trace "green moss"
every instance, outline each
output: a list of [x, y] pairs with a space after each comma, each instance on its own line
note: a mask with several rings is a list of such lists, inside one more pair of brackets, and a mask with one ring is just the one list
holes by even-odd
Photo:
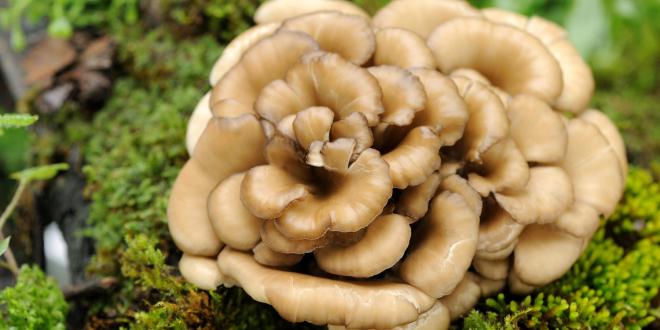
[[0, 318], [4, 321], [0, 323], [0, 329], [65, 329], [68, 306], [57, 284], [53, 279], [47, 278], [37, 266], [23, 265], [15, 287], [9, 287], [0, 292]]

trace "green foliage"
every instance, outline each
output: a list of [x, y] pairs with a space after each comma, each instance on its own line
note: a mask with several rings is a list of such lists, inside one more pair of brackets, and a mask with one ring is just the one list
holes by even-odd
[[[657, 306], [653, 307], [652, 302], [660, 287], [660, 248], [658, 236], [660, 190], [657, 183], [652, 181], [649, 173], [633, 167], [630, 172], [626, 187], [626, 196], [614, 214], [606, 222], [607, 226], [599, 230], [582, 256], [564, 277], [536, 293], [519, 298], [499, 294], [496, 298], [487, 299], [480, 309], [482, 313], [475, 313], [469, 316], [464, 323], [464, 328], [469, 329], [467, 324], [494, 324], [501, 329], [541, 328], [552, 329], [557, 328], [592, 329], [613, 328], [640, 329], [654, 321], [660, 313]], [[625, 242], [633, 242], [629, 249], [617, 244], [617, 236], [611, 236], [610, 232], [619, 235], [633, 233], [637, 236], [632, 241], [628, 236]]]
[[26, 127], [31, 125], [38, 120], [38, 116], [33, 115], [15, 114], [0, 114], [0, 136], [2, 135], [5, 128], [11, 128]]
[[55, 164], [41, 166], [30, 168], [11, 174], [11, 178], [18, 181], [22, 181], [29, 182], [43, 180], [48, 180], [56, 176], [59, 171], [65, 171], [69, 169], [69, 165], [66, 163], [59, 163]]
[[0, 256], [2, 256], [7, 250], [9, 246], [9, 244], [11, 240], [11, 236], [8, 236], [1, 240], [0, 241]]
[[37, 266], [31, 266], [23, 265], [15, 287], [9, 287], [0, 292], [0, 319], [4, 320], [0, 325], [0, 329], [65, 329], [66, 314], [68, 306], [62, 294], [54, 280], [47, 278]]

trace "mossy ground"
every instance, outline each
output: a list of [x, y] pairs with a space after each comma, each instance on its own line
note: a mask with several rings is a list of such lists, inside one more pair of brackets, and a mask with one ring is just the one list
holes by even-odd
[[[51, 161], [54, 154], [67, 153], [74, 145], [81, 149], [85, 161], [84, 172], [88, 180], [86, 194], [92, 200], [88, 225], [83, 232], [96, 240], [96, 254], [89, 268], [90, 275], [119, 277], [120, 288], [107, 297], [93, 301], [87, 320], [87, 325], [99, 328], [127, 327], [141, 329], [184, 328], [255, 329], [290, 329], [295, 327], [282, 320], [270, 306], [254, 302], [240, 289], [222, 289], [209, 293], [192, 288], [181, 279], [175, 266], [180, 254], [171, 241], [166, 224], [167, 199], [174, 179], [187, 157], [184, 140], [187, 119], [198, 100], [208, 89], [207, 74], [214, 61], [221, 54], [223, 44], [251, 24], [250, 20], [258, 1], [242, 0], [226, 4], [222, 1], [196, 0], [189, 7], [182, 1], [174, 1], [163, 26], [153, 29], [143, 26], [99, 23], [99, 28], [109, 33], [118, 42], [118, 62], [113, 93], [107, 104], [93, 118], [76, 104], [69, 104], [58, 113], [43, 119], [60, 128], [36, 140], [37, 162]], [[557, 282], [527, 297], [504, 294], [481, 302], [476, 311], [455, 325], [467, 329], [570, 328], [639, 328], [649, 325], [660, 312], [652, 302], [660, 286], [660, 190], [649, 172], [633, 167], [627, 185], [625, 199], [612, 217], [606, 220], [586, 252], [566, 276]], [[660, 99], [659, 93], [639, 88], [622, 89], [616, 85], [596, 94], [594, 103], [612, 116], [624, 134], [633, 162], [649, 167], [660, 153], [660, 130], [655, 109]], [[387, 0], [356, 0], [372, 12]], [[294, 328], [313, 327], [304, 323]], [[558, 6], [550, 6], [554, 14]]]

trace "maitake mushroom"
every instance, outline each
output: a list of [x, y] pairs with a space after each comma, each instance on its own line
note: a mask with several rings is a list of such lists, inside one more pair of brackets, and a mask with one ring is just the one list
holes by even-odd
[[256, 11], [256, 25], [231, 42], [213, 68], [210, 79], [213, 89], [205, 95], [190, 119], [186, 141], [191, 156], [174, 184], [168, 208], [169, 228], [175, 243], [184, 253], [179, 265], [183, 276], [198, 287], [210, 290], [221, 284], [241, 286], [255, 300], [272, 305], [286, 320], [355, 329], [447, 329], [450, 320], [468, 311], [481, 296], [492, 295], [507, 285], [515, 292], [529, 291], [561, 277], [581, 254], [599, 224], [599, 217], [609, 215], [620, 198], [627, 169], [624, 145], [615, 126], [600, 112], [586, 109], [595, 85], [590, 71], [559, 26], [538, 17], [529, 18], [497, 9], [477, 10], [464, 1], [428, 0], [394, 0], [372, 18], [353, 4], [338, 0], [269, 0]]

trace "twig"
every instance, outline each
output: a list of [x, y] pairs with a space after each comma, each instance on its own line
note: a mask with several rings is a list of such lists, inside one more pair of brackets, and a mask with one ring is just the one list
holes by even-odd
[[[0, 241], [5, 238], [4, 234], [2, 233], [2, 229], [5, 224], [16, 207], [20, 198], [28, 184], [28, 181], [24, 179], [20, 179], [18, 187], [12, 198], [12, 199], [0, 217]], [[17, 262], [11, 249], [8, 247], [4, 254], [6, 260], [7, 268], [16, 276], [18, 276], [20, 272]]]
[[74, 286], [66, 287], [62, 289], [65, 298], [69, 300], [81, 297], [99, 294], [100, 293], [114, 288], [118, 283], [118, 279], [114, 277], [103, 277], [79, 284]]
[[[7, 261], [6, 263], [2, 261], [2, 266], [10, 270], [16, 277], [19, 275], [20, 271], [18, 267], [18, 265], [13, 253], [10, 247], [8, 247], [3, 256]], [[3, 234], [1, 228], [0, 230], [0, 241], [4, 239], [5, 238]]]

